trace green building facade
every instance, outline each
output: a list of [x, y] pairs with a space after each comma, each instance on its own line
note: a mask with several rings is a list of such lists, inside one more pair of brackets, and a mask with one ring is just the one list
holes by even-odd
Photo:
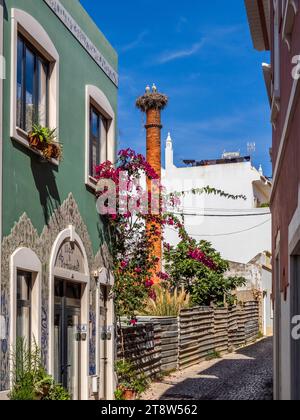
[[[109, 253], [105, 238], [105, 227], [96, 211], [94, 166], [108, 159], [114, 162], [116, 149], [115, 137], [117, 121], [118, 61], [117, 54], [77, 0], [1, 0], [0, 5], [0, 50], [5, 66], [0, 88], [0, 123], [2, 187], [1, 194], [1, 296], [0, 399], [5, 397], [11, 385], [10, 351], [20, 336], [31, 342], [36, 340], [42, 351], [43, 361], [49, 372], [70, 391], [74, 399], [109, 398], [113, 396], [113, 377], [114, 329], [113, 302], [108, 297], [113, 281], [109, 268]], [[28, 135], [34, 123], [56, 130], [57, 137], [63, 148], [63, 159], [53, 157], [46, 160], [39, 149], [30, 147]]]

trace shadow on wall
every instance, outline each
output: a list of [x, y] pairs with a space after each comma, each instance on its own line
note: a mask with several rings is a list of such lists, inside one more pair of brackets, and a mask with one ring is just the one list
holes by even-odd
[[8, 18], [8, 12], [5, 0], [0, 0], [0, 5], [3, 5], [3, 12], [4, 18], [7, 22]]
[[56, 182], [55, 174], [58, 170], [56, 166], [44, 160], [35, 153], [16, 142], [13, 142], [13, 146], [24, 154], [25, 154], [30, 158], [31, 164], [30, 164], [32, 172], [36, 187], [39, 193], [40, 201], [43, 211], [45, 224], [47, 225], [51, 216], [53, 215], [53, 212], [61, 206], [61, 201], [58, 190]]
[[61, 201], [58, 190], [55, 177], [55, 172], [57, 172], [57, 168], [50, 163], [40, 160], [34, 156], [31, 159], [31, 167], [36, 187], [39, 193], [40, 198], [40, 202], [43, 209], [45, 224], [47, 225], [51, 216], [53, 215], [54, 211], [58, 209], [61, 205]]
[[232, 355], [233, 359], [225, 359], [215, 363], [212, 367], [198, 373], [199, 378], [195, 377], [187, 379], [175, 385], [162, 396], [159, 400], [273, 400], [273, 381], [272, 377], [273, 365], [272, 357], [273, 339], [268, 338], [249, 347], [236, 352], [236, 354]]

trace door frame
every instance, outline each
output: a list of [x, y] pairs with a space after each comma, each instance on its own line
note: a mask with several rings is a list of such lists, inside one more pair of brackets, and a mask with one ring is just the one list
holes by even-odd
[[[80, 388], [79, 393], [82, 400], [89, 400], [89, 324], [89, 306], [90, 284], [90, 276], [87, 255], [82, 241], [76, 232], [74, 226], [70, 225], [69, 227], [61, 232], [56, 239], [53, 245], [50, 258], [49, 277], [49, 371], [52, 376], [54, 373], [54, 315], [55, 309], [54, 288], [55, 278], [60, 278], [74, 283], [79, 282], [84, 286], [81, 301], [81, 322], [83, 325], [87, 325], [87, 340], [81, 343], [80, 380]], [[84, 262], [84, 273], [80, 273], [55, 267], [55, 263], [59, 252], [64, 242], [68, 241], [76, 243], [82, 253]]]
[[[55, 303], [55, 316], [59, 313], [60, 320], [59, 324], [60, 332], [59, 336], [60, 340], [59, 353], [60, 361], [59, 359], [60, 364], [59, 365], [64, 367], [64, 371], [59, 375], [63, 377], [58, 381], [67, 389], [66, 380], [68, 377], [68, 367], [70, 367], [68, 361], [69, 348], [68, 345], [68, 329], [67, 320], [69, 315], [78, 316], [78, 322], [73, 327], [81, 325], [81, 321], [80, 317], [81, 313], [81, 298], [79, 306], [71, 306], [67, 304], [67, 300], [65, 287], [67, 283], [76, 284], [76, 285], [80, 283], [72, 283], [63, 279], [55, 278], [55, 281], [63, 282], [63, 295], [60, 304]], [[81, 384], [79, 367], [80, 365], [80, 357], [81, 341], [76, 340], [78, 348], [77, 361], [73, 367], [74, 367], [77, 373], [77, 385]], [[76, 393], [76, 398], [72, 399], [78, 400], [80, 396], [81, 389], [77, 386]], [[77, 330], [76, 333], [73, 334], [77, 334]]]
[[[31, 323], [31, 336], [38, 346], [41, 346], [41, 321], [42, 317], [41, 312], [42, 305], [41, 290], [42, 264], [35, 252], [30, 249], [25, 247], [21, 247], [16, 249], [10, 257], [10, 308], [11, 320], [9, 326], [9, 344], [12, 349], [16, 344], [16, 330], [17, 308], [17, 275], [19, 270], [31, 273], [32, 275], [32, 292]], [[10, 373], [10, 385], [12, 385], [13, 378], [12, 377], [12, 373]]]
[[295, 270], [295, 266], [298, 262], [300, 254], [300, 222], [299, 224], [300, 216], [300, 185], [299, 183], [298, 194], [298, 206], [289, 225], [289, 233], [288, 237], [289, 241], [289, 274], [290, 296], [289, 302], [290, 306], [290, 323], [289, 327], [290, 331], [289, 354], [290, 364], [289, 368], [290, 384], [289, 382], [290, 389], [289, 394], [290, 400], [300, 400], [300, 384], [299, 379], [295, 375], [295, 370], [299, 371], [300, 367], [299, 354], [300, 354], [299, 341], [295, 342], [293, 339], [291, 332], [293, 327], [292, 322], [292, 318], [300, 309], [300, 303], [297, 298], [296, 293], [300, 294], [299, 285], [297, 281], [297, 274]]
[[[105, 391], [105, 396], [107, 400], [113, 400], [116, 387], [117, 378], [116, 378], [114, 365], [115, 365], [116, 344], [115, 321], [115, 317], [114, 300], [112, 291], [115, 281], [113, 274], [107, 268], [103, 267], [98, 271], [97, 286], [97, 310], [96, 314], [97, 332], [96, 361], [96, 368], [98, 377], [100, 381], [100, 387], [102, 378], [101, 365], [100, 360], [101, 356], [100, 347], [101, 334], [100, 325], [100, 300], [101, 286], [106, 287], [107, 300], [106, 305], [107, 310], [106, 321], [107, 327], [110, 327], [111, 336], [111, 340], [106, 341], [106, 369], [105, 373], [106, 378]], [[100, 388], [99, 389], [99, 396], [100, 394]]]
[[275, 282], [275, 294], [274, 311], [275, 315], [274, 320], [274, 358], [274, 376], [275, 380], [274, 387], [274, 394], [275, 400], [281, 400], [282, 388], [282, 345], [281, 306], [281, 290], [280, 286], [281, 278], [280, 274], [281, 266], [280, 254], [277, 254], [276, 257]]

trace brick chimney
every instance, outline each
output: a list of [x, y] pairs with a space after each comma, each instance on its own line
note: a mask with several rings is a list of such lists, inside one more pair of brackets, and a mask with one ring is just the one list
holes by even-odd
[[[146, 114], [146, 151], [147, 149], [146, 156], [147, 162], [151, 165], [161, 180], [161, 131], [162, 127], [161, 120], [161, 112], [166, 106], [168, 102], [168, 96], [158, 93], [155, 85], [153, 85], [152, 90], [147, 86], [145, 94], [137, 99], [136, 104], [139, 109]], [[160, 239], [155, 242], [154, 251], [154, 256], [158, 258], [159, 261], [157, 267], [158, 273], [162, 268], [162, 244]], [[151, 180], [147, 179], [147, 185], [148, 191], [151, 191]], [[161, 232], [160, 226], [157, 226], [157, 230]], [[148, 229], [152, 228], [148, 225]]]

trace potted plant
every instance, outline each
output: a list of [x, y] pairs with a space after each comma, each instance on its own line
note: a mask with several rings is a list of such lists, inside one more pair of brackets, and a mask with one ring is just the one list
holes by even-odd
[[60, 143], [58, 143], [56, 133], [56, 129], [51, 129], [48, 127], [44, 127], [39, 124], [34, 124], [32, 130], [28, 135], [28, 139], [30, 147], [37, 150], [41, 151], [45, 159], [49, 160], [52, 159], [60, 160], [62, 156], [62, 147]]
[[119, 383], [117, 389], [115, 393], [115, 398], [118, 400], [134, 400], [138, 398], [147, 388], [148, 382], [144, 373], [137, 372], [135, 367], [132, 362], [125, 360], [121, 360], [116, 363], [116, 372], [118, 377]]
[[56, 129], [52, 130], [50, 128], [41, 126], [40, 124], [34, 124], [31, 131], [28, 135], [28, 138], [30, 146], [35, 148], [42, 149], [48, 144], [53, 142], [56, 138], [55, 133]]
[[135, 390], [133, 389], [129, 383], [120, 383], [117, 388], [115, 395], [116, 400], [122, 400], [131, 401], [136, 400], [137, 395]]
[[53, 159], [57, 160], [61, 160], [62, 156], [62, 147], [59, 143], [53, 142], [53, 143], [46, 144], [48, 145], [43, 149], [43, 156], [48, 160]]
[[11, 356], [12, 368], [12, 387], [9, 396], [9, 400], [33, 400], [37, 401], [50, 400], [70, 400], [71, 398], [70, 394], [61, 385], [56, 383], [52, 377], [46, 372], [42, 362], [41, 351], [35, 343], [33, 347], [29, 348], [24, 339], [20, 338], [17, 341], [15, 348]]

